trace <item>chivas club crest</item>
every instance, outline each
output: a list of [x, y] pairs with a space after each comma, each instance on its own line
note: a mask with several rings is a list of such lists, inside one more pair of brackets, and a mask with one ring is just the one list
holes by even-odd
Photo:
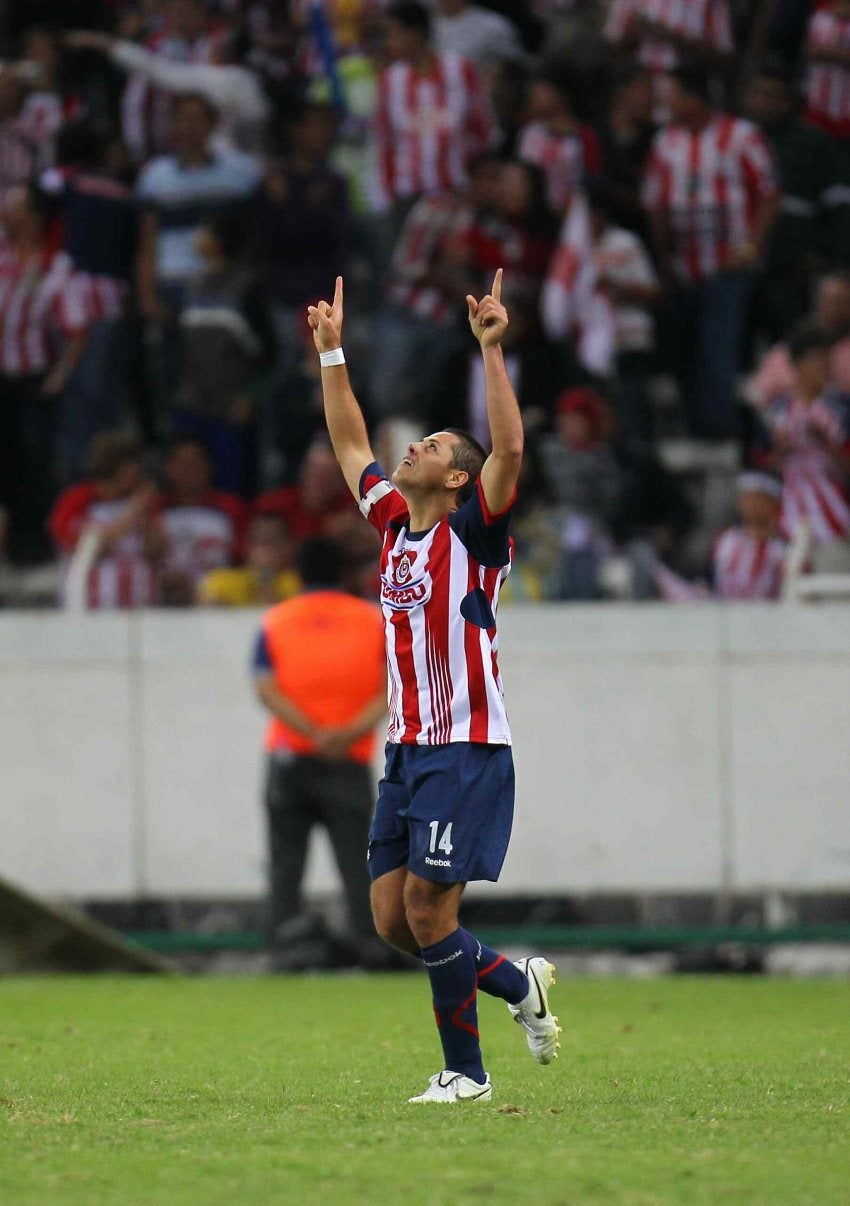
[[409, 579], [411, 572], [411, 565], [409, 556], [406, 552], [402, 554], [395, 568], [395, 581], [400, 585], [404, 585]]
[[407, 550], [403, 550], [398, 554], [394, 553], [390, 555], [389, 562], [381, 580], [381, 601], [395, 611], [409, 611], [426, 603], [431, 595], [432, 584], [430, 575], [427, 570], [427, 559], [424, 564]]

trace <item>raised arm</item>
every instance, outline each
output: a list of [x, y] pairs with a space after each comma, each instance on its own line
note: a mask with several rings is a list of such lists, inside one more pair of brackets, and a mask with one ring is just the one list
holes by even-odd
[[269, 104], [252, 73], [244, 68], [225, 69], [215, 64], [181, 62], [155, 53], [136, 43], [116, 38], [100, 32], [72, 31], [65, 37], [64, 44], [70, 49], [98, 51], [108, 56], [112, 62], [129, 72], [139, 73], [157, 88], [183, 93], [192, 92], [203, 96], [219, 110], [226, 110], [248, 121], [262, 121], [268, 114]]
[[486, 400], [492, 450], [481, 471], [481, 483], [488, 511], [494, 515], [505, 510], [512, 502], [520, 472], [524, 442], [524, 431], [517, 399], [505, 367], [501, 346], [501, 341], [508, 324], [507, 311], [501, 303], [502, 269], [496, 271], [491, 293], [477, 301], [472, 295], [467, 296], [470, 326], [481, 347], [485, 370]]
[[[321, 366], [321, 375], [326, 423], [334, 451], [346, 482], [354, 497], [359, 500], [359, 485], [363, 471], [374, 459], [361, 409], [351, 388], [346, 366], [343, 359], [340, 363]], [[320, 300], [317, 305], [308, 307], [308, 322], [313, 331], [314, 342], [320, 355], [341, 348], [343, 313], [343, 278], [337, 276], [333, 304]]]

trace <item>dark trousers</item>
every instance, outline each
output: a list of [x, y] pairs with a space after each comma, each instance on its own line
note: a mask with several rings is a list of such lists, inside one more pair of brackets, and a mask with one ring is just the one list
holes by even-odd
[[59, 460], [63, 481], [73, 481], [85, 475], [87, 451], [92, 438], [98, 433], [119, 428], [127, 417], [128, 404], [131, 331], [127, 319], [101, 319], [91, 326], [82, 356], [63, 393], [58, 428]]
[[56, 412], [56, 401], [41, 395], [42, 378], [38, 376], [11, 377], [0, 374], [0, 502], [9, 512], [11, 559], [24, 563], [46, 560], [51, 554], [51, 545], [45, 526], [55, 494], [54, 463]]
[[696, 437], [727, 438], [738, 434], [736, 386], [746, 325], [748, 304], [752, 286], [752, 274], [747, 271], [722, 271], [696, 284], [679, 288], [672, 298], [671, 314], [675, 332], [689, 433]]
[[266, 790], [270, 862], [271, 929], [273, 946], [276, 933], [300, 915], [302, 908], [301, 890], [311, 831], [316, 824], [326, 827], [343, 884], [351, 932], [356, 938], [371, 938], [373, 934], [366, 855], [374, 792], [369, 766], [349, 761], [330, 762], [309, 756], [271, 756], [269, 757]]

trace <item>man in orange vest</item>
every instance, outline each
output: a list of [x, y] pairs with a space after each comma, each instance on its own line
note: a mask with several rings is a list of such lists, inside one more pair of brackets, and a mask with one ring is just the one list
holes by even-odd
[[374, 943], [365, 858], [374, 794], [370, 766], [374, 752], [375, 729], [386, 710], [386, 666], [382, 617], [378, 607], [341, 590], [346, 558], [340, 545], [324, 536], [305, 540], [297, 558], [304, 589], [300, 595], [277, 605], [265, 614], [254, 652], [255, 687], [260, 700], [271, 716], [267, 731], [268, 772], [266, 792], [270, 854], [271, 921], [273, 968], [292, 971], [316, 962], [316, 924], [304, 913], [301, 889], [311, 831], [318, 823], [326, 828], [344, 886], [352, 941], [355, 949], [367, 955]]

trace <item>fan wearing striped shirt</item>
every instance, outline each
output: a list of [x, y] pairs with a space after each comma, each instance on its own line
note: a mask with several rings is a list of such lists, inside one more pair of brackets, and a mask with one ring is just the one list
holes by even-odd
[[806, 53], [808, 67], [805, 90], [807, 103], [806, 119], [841, 141], [850, 140], [850, 0], [832, 0], [814, 7], [808, 26]]
[[643, 199], [650, 217], [665, 276], [676, 284], [670, 305], [671, 340], [679, 350], [686, 415], [692, 436], [699, 438], [727, 438], [737, 433], [736, 386], [748, 302], [755, 274], [778, 210], [779, 194], [772, 155], [760, 131], [751, 123], [712, 108], [709, 73], [695, 62], [673, 70], [670, 97], [673, 122], [656, 136], [644, 180]]
[[771, 450], [762, 457], [763, 464], [780, 471], [782, 479], [782, 531], [791, 538], [803, 523], [807, 525], [814, 546], [847, 540], [850, 535], [850, 508], [847, 488], [850, 477], [850, 442], [844, 410], [840, 397], [828, 389], [831, 340], [827, 334], [810, 326], [804, 326], [794, 333], [787, 343], [794, 376], [794, 391], [772, 403], [766, 415]]
[[396, 231], [417, 197], [466, 187], [469, 163], [496, 142], [497, 133], [494, 118], [481, 76], [473, 64], [456, 52], [435, 52], [431, 39], [431, 16], [428, 8], [412, 0], [398, 0], [386, 8], [383, 19], [386, 55], [390, 65], [380, 74], [373, 133], [375, 162], [372, 202], [374, 210], [391, 216]]
[[411, 1103], [452, 1103], [490, 1100], [493, 1089], [482, 1062], [476, 1004], [478, 988], [505, 1001], [512, 1016], [523, 1026], [534, 1059], [547, 1065], [556, 1055], [558, 1027], [547, 1003], [553, 968], [544, 957], [529, 957], [512, 964], [458, 925], [458, 910], [467, 880], [497, 880], [507, 851], [513, 815], [514, 781], [510, 734], [498, 664], [496, 612], [501, 584], [511, 567], [509, 528], [523, 454], [523, 426], [516, 397], [505, 368], [501, 345], [509, 320], [501, 301], [502, 269], [497, 269], [490, 294], [466, 298], [470, 327], [482, 350], [491, 453], [460, 429], [441, 430], [411, 443], [390, 479], [376, 462], [360, 407], [350, 387], [342, 349], [343, 283], [338, 277], [333, 301], [308, 307], [308, 318], [320, 356], [326, 422], [346, 483], [381, 539], [381, 599], [387, 650], [390, 720], [385, 769], [367, 848], [376, 931], [391, 945], [421, 958], [429, 977], [445, 1066]]
[[739, 522], [723, 531], [715, 541], [713, 553], [713, 572], [715, 593], [719, 598], [730, 601], [758, 601], [777, 600], [781, 594], [788, 546], [779, 529], [782, 489], [780, 482], [770, 474], [759, 472], [748, 472], [740, 475], [737, 484]]

